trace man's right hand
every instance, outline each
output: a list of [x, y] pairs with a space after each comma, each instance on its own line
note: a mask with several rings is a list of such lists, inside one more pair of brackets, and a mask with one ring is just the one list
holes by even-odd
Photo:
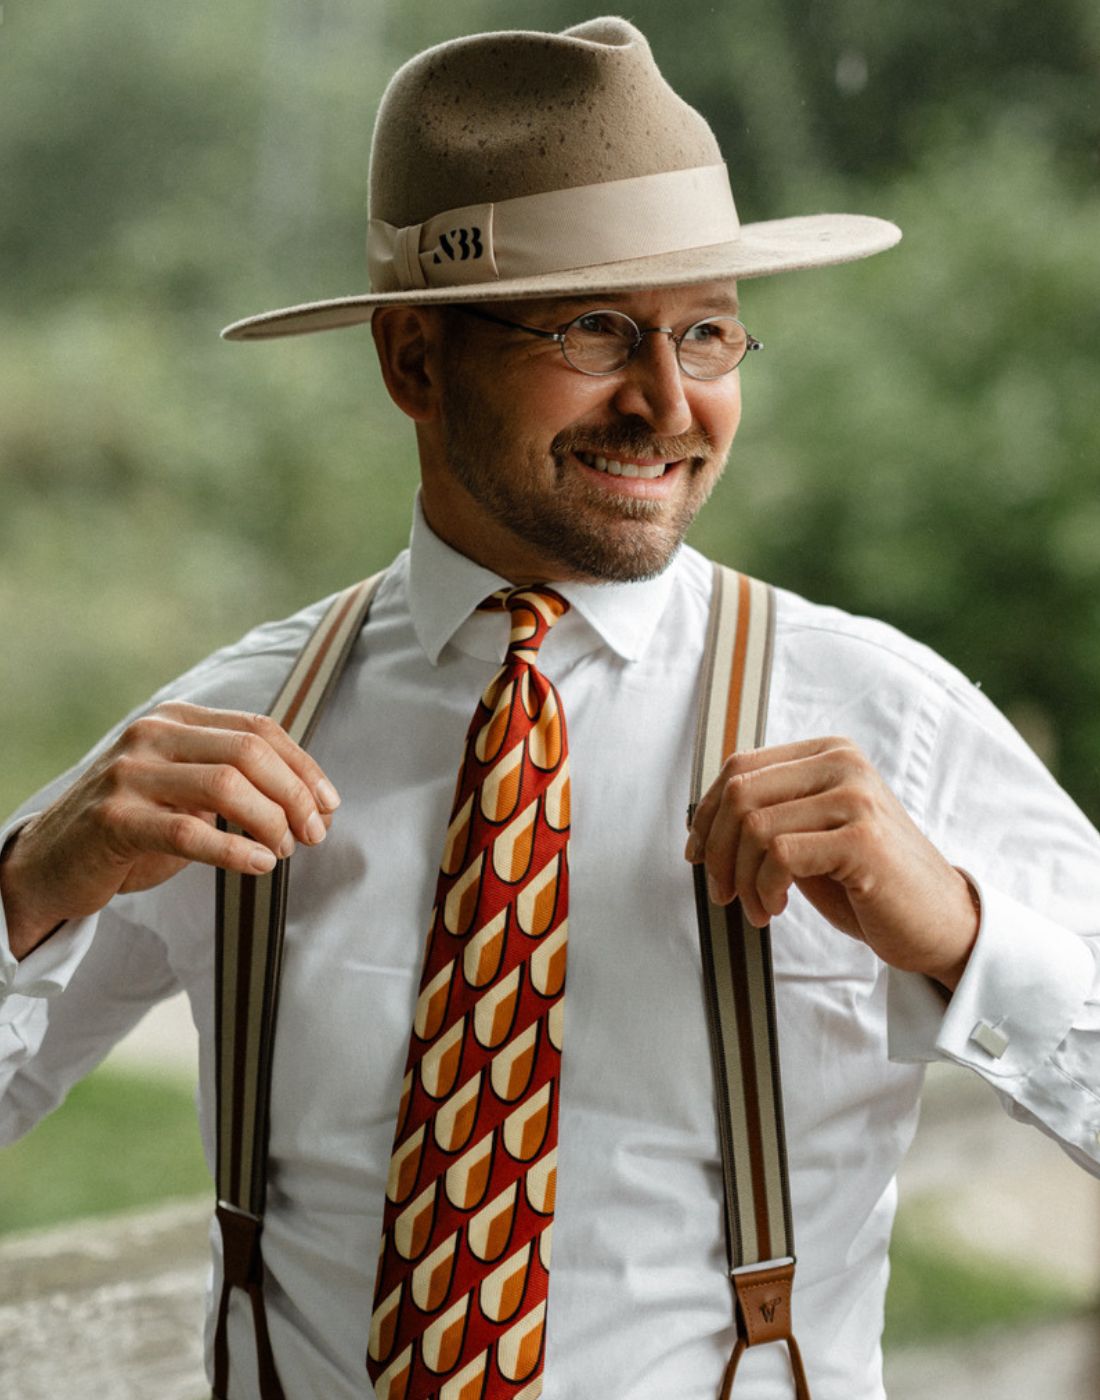
[[[147, 889], [164, 882], [192, 860], [247, 874], [264, 874], [294, 849], [296, 839], [312, 846], [323, 840], [340, 797], [315, 761], [268, 717], [170, 701], [132, 723], [67, 792], [17, 833], [0, 857], [0, 887], [13, 955], [21, 959], [66, 920], [87, 916], [103, 908], [115, 894]], [[218, 830], [215, 823], [219, 815], [250, 834], [243, 837]]]

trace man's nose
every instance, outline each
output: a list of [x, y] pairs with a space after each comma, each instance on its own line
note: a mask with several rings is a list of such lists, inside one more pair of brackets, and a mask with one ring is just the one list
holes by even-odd
[[677, 350], [670, 331], [661, 326], [644, 330], [642, 343], [621, 373], [621, 381], [616, 390], [613, 401], [619, 412], [627, 416], [641, 417], [658, 433], [671, 436], [689, 431], [693, 422], [693, 414], [686, 395], [684, 377], [679, 365]]

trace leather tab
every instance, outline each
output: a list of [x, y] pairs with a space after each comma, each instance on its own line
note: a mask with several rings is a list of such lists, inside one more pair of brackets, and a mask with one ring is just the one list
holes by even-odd
[[246, 1288], [262, 1279], [262, 1261], [259, 1242], [263, 1224], [262, 1220], [218, 1203], [215, 1214], [220, 1226], [223, 1248], [223, 1276], [226, 1287]]
[[800, 1352], [792, 1332], [791, 1317], [791, 1300], [795, 1266], [793, 1260], [776, 1266], [735, 1272], [731, 1277], [735, 1292], [738, 1339], [724, 1374], [719, 1400], [729, 1400], [739, 1361], [749, 1346], [774, 1342], [786, 1342], [790, 1359], [795, 1400], [812, 1400]]
[[791, 1338], [791, 1297], [794, 1273], [794, 1263], [787, 1263], [775, 1267], [734, 1273], [732, 1278], [738, 1305], [738, 1330], [749, 1346], [776, 1341], [783, 1341]]

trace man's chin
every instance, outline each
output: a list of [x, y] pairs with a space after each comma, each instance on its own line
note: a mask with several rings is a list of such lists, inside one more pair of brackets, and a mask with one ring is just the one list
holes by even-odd
[[[607, 528], [597, 531], [541, 530], [536, 542], [545, 556], [554, 558], [573, 577], [581, 580], [608, 583], [640, 582], [658, 575], [666, 569], [682, 545], [682, 532], [669, 532], [664, 529], [617, 529], [610, 520]], [[620, 525], [628, 526], [637, 522], [619, 516]]]

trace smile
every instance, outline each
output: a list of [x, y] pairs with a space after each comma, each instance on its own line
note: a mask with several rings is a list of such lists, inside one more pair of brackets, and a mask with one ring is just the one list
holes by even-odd
[[651, 463], [623, 462], [595, 454], [577, 450], [575, 455], [587, 466], [610, 475], [651, 480], [662, 477], [668, 468], [677, 465], [676, 463], [660, 462]]

